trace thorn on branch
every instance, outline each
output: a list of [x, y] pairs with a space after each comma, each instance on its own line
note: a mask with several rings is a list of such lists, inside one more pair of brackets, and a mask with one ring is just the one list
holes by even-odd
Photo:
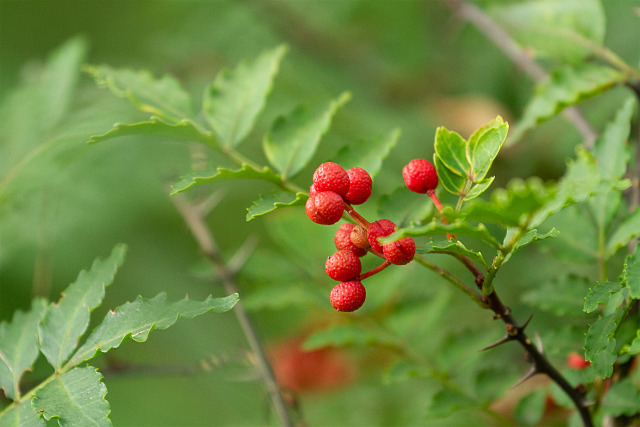
[[535, 365], [532, 365], [529, 371], [519, 380], [513, 385], [509, 388], [512, 389], [520, 385], [529, 379], [538, 374], [541, 373], [537, 368]]

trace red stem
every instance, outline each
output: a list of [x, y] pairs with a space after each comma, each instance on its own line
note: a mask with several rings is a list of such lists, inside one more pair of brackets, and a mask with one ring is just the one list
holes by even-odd
[[357, 224], [361, 226], [366, 230], [369, 226], [369, 222], [363, 217], [354, 210], [351, 205], [345, 202], [344, 204], [344, 208], [351, 217], [355, 220]]
[[358, 276], [358, 280], [363, 280], [383, 270], [391, 264], [389, 261], [385, 260], [382, 264], [375, 268], [369, 271]]

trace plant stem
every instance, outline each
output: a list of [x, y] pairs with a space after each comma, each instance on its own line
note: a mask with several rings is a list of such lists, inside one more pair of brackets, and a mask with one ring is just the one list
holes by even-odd
[[385, 260], [384, 262], [377, 267], [369, 271], [358, 276], [358, 280], [363, 280], [374, 275], [383, 270], [391, 264], [389, 261]]

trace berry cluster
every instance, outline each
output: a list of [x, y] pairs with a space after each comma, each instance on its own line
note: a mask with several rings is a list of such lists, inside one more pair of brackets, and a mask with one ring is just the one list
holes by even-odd
[[[315, 223], [329, 225], [337, 223], [346, 211], [356, 223], [342, 223], [334, 235], [334, 241], [337, 251], [326, 260], [325, 269], [328, 276], [340, 283], [333, 288], [330, 295], [330, 303], [336, 310], [348, 312], [353, 311], [361, 307], [366, 297], [366, 290], [360, 281], [382, 270], [391, 264], [400, 265], [408, 264], [414, 257], [417, 248], [412, 237], [402, 238], [391, 243], [381, 244], [379, 238], [391, 235], [398, 228], [390, 219], [382, 219], [369, 223], [353, 209], [352, 205], [358, 205], [367, 201], [372, 191], [372, 178], [364, 169], [357, 167], [346, 170], [336, 163], [327, 162], [320, 165], [313, 174], [313, 183], [310, 189], [310, 196], [306, 203], [306, 214]], [[423, 159], [415, 159], [404, 168], [403, 177], [410, 190], [419, 193], [427, 193], [436, 201], [435, 194], [438, 178], [435, 169], [431, 163]], [[363, 274], [360, 260], [368, 252], [385, 259], [381, 265]]]

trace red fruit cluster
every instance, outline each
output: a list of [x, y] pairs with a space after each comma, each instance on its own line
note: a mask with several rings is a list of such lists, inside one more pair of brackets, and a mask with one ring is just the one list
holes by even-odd
[[[398, 228], [391, 220], [382, 219], [369, 223], [353, 209], [352, 205], [358, 205], [367, 201], [371, 194], [373, 180], [363, 168], [355, 167], [346, 171], [336, 163], [328, 162], [320, 165], [313, 175], [313, 182], [310, 189], [310, 197], [306, 204], [306, 213], [312, 221], [321, 224], [333, 224], [339, 221], [345, 211], [355, 220], [356, 224], [349, 223], [341, 224], [334, 236], [334, 243], [337, 251], [326, 260], [325, 269], [327, 275], [333, 279], [341, 282], [332, 289], [330, 296], [331, 305], [337, 310], [348, 312], [356, 310], [362, 306], [366, 297], [366, 291], [361, 281], [377, 273], [391, 264], [402, 265], [409, 263], [414, 257], [416, 250], [415, 242], [410, 236], [390, 243], [382, 244], [378, 238], [389, 236]], [[368, 251], [386, 260], [380, 266], [363, 274], [361, 259]]]

